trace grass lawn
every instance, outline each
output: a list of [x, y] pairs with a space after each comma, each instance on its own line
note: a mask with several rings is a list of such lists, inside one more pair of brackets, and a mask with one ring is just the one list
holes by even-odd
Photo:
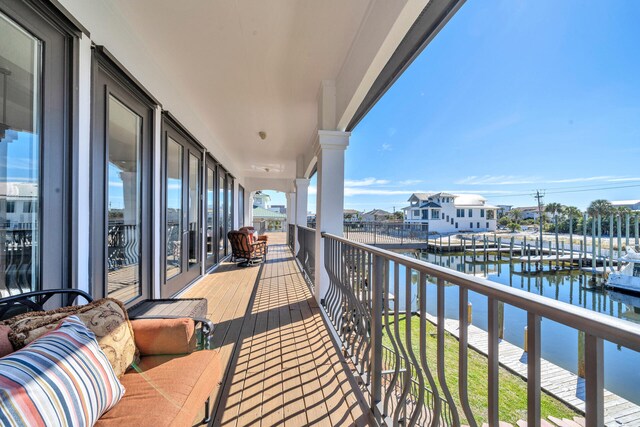
[[[513, 424], [518, 420], [526, 420], [527, 409], [527, 384], [525, 380], [501, 367], [499, 373], [499, 419]], [[468, 396], [470, 406], [478, 424], [487, 421], [487, 386], [488, 378], [487, 357], [469, 347], [468, 356]], [[458, 353], [459, 343], [457, 339], [449, 333], [445, 333], [445, 374], [448, 388], [452, 395], [460, 416], [462, 424], [466, 422], [460, 403], [458, 385]], [[578, 414], [556, 399], [542, 391], [541, 396], [541, 412], [543, 419], [550, 415], [561, 418], [571, 418]], [[441, 396], [444, 397], [437, 379], [436, 365], [436, 327], [427, 321], [427, 360]], [[412, 326], [411, 333], [413, 350], [419, 361], [419, 318], [415, 315], [411, 320]], [[404, 344], [405, 318], [401, 315], [399, 325]], [[383, 341], [386, 346], [393, 348], [384, 328], [384, 335]], [[394, 326], [390, 324], [392, 331]], [[428, 383], [425, 376], [425, 383]]]

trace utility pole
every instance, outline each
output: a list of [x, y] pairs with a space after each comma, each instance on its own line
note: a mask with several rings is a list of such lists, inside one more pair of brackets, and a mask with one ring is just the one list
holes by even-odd
[[541, 256], [540, 260], [542, 263], [543, 247], [543, 216], [542, 201], [545, 194], [539, 190], [536, 190], [536, 194], [533, 196], [537, 199], [539, 218], [540, 225], [539, 228], [540, 246], [540, 250], [539, 254]]

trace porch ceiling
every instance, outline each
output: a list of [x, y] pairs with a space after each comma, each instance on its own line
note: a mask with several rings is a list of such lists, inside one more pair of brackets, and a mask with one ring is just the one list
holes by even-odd
[[[313, 161], [312, 147], [318, 120], [318, 95], [322, 80], [334, 80], [336, 88], [335, 109], [322, 108], [331, 113], [323, 119], [323, 127], [344, 130], [381, 71], [411, 26], [430, 0], [268, 0], [188, 0], [57, 0], [91, 32], [91, 42], [104, 46], [181, 122], [234, 174], [242, 180], [248, 178], [290, 180], [296, 177], [296, 161], [302, 157], [303, 168]], [[262, 130], [268, 134], [263, 142], [258, 134]]]
[[[153, 56], [156, 63], [204, 121], [215, 138], [236, 161], [242, 175], [264, 177], [268, 167], [270, 176], [284, 175], [294, 177], [296, 157], [308, 149], [317, 122], [317, 96], [321, 80], [336, 78], [371, 0], [273, 1], [252, 0], [226, 1], [192, 0], [183, 3], [172, 0], [111, 0], [112, 4]], [[268, 133], [265, 142], [259, 138], [259, 130]]]

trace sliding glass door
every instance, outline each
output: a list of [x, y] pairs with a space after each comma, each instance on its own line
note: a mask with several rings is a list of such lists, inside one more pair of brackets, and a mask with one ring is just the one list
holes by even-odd
[[222, 260], [227, 254], [227, 249], [228, 245], [227, 240], [227, 223], [226, 219], [227, 215], [227, 205], [226, 196], [227, 178], [226, 173], [220, 166], [218, 169], [218, 214], [218, 232], [217, 236], [218, 240], [218, 261]]
[[206, 242], [205, 246], [206, 254], [206, 268], [208, 269], [213, 266], [218, 262], [218, 239], [217, 241], [218, 230], [217, 226], [219, 223], [216, 207], [217, 207], [217, 173], [216, 164], [210, 156], [207, 156], [205, 173], [206, 193], [205, 197], [206, 203], [205, 211], [206, 219], [206, 231], [205, 236]]
[[71, 69], [69, 52], [73, 39], [24, 2], [0, 0], [0, 297], [46, 288], [57, 288], [69, 286], [68, 235], [70, 231], [66, 199], [69, 195], [67, 154], [69, 146], [68, 142], [69, 80]]
[[164, 263], [164, 274], [165, 278], [161, 293], [163, 297], [170, 297], [190, 283], [200, 275], [202, 259], [202, 247], [201, 204], [202, 196], [201, 179], [202, 149], [190, 138], [185, 134], [173, 120], [165, 116], [163, 123], [164, 146], [163, 151], [165, 176], [164, 183], [164, 217], [165, 227], [164, 246], [165, 250]]
[[150, 237], [151, 233], [150, 212], [152, 104], [144, 96], [133, 88], [128, 80], [104, 57], [96, 52], [95, 58], [93, 148], [93, 209], [92, 216], [93, 232], [92, 265], [94, 285], [94, 297], [108, 296], [128, 303], [149, 296], [151, 262]]

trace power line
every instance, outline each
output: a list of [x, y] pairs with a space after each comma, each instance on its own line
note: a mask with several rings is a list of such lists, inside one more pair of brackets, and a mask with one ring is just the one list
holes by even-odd
[[[559, 194], [574, 193], [590, 191], [598, 191], [614, 189], [640, 187], [640, 184], [636, 184], [632, 185], [617, 186], [601, 187], [593, 187], [588, 188], [578, 187], [566, 187], [569, 188], [578, 188], [580, 189], [561, 191], [546, 191], [546, 194]], [[507, 194], [491, 196], [488, 198], [513, 197], [531, 197], [531, 192], [526, 193], [521, 193]], [[557, 189], [562, 190], [562, 187]]]

